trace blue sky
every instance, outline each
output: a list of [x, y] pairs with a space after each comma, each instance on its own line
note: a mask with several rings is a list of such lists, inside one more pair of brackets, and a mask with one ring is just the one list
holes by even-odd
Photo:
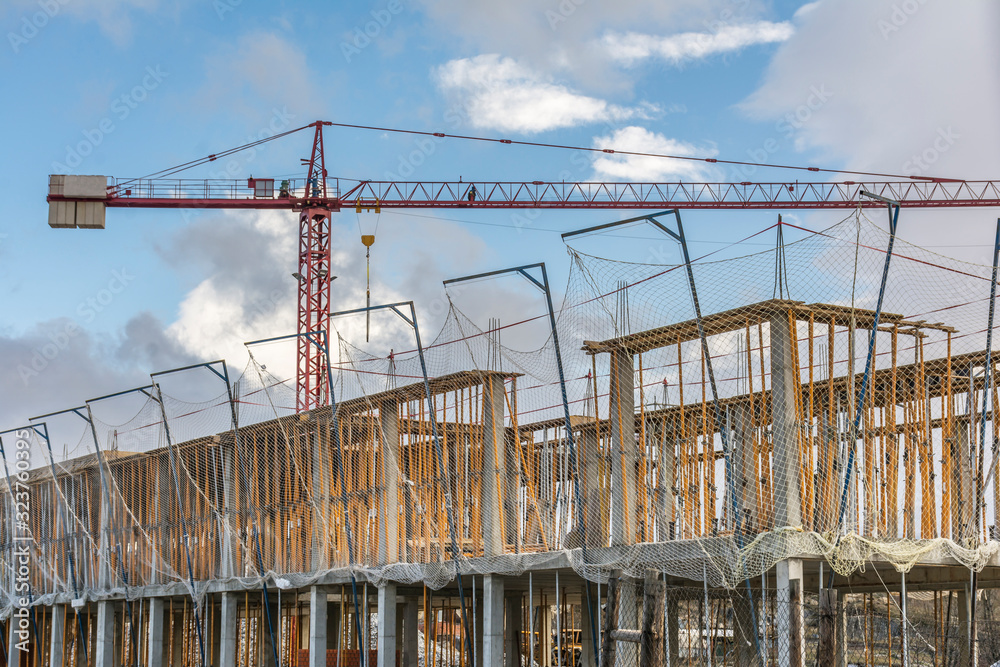
[[[0, 416], [7, 429], [35, 414], [75, 406], [87, 398], [141, 384], [149, 372], [223, 356], [239, 368], [245, 361], [241, 341], [294, 331], [295, 214], [110, 210], [105, 231], [49, 229], [45, 199], [47, 174], [67, 172], [132, 178], [317, 120], [748, 160], [978, 179], [1000, 176], [1000, 50], [1000, 8], [985, 2], [823, 0], [815, 3], [743, 0], [508, 1], [412, 0], [367, 3], [269, 2], [222, 0], [6, 0], [0, 6], [0, 75], [5, 91], [0, 116], [7, 131], [0, 157], [0, 275], [4, 308], [0, 326]], [[358, 215], [349, 209], [335, 216], [336, 309], [362, 305], [365, 255], [358, 236], [379, 229], [372, 259], [374, 300], [415, 299], [428, 332], [440, 323], [441, 279], [511, 265], [546, 260], [556, 284], [564, 283], [569, 266], [559, 232], [617, 219], [614, 213], [419, 212]], [[332, 128], [325, 133], [329, 174], [349, 179], [604, 180], [768, 180], [785, 178], [776, 170], [739, 171], [664, 161], [607, 160], [587, 154], [447, 140], [426, 144], [411, 136]], [[996, 211], [912, 213], [902, 234], [918, 244], [988, 263]], [[302, 132], [187, 177], [299, 176], [310, 138]], [[700, 213], [685, 218], [694, 256], [773, 224], [778, 212]], [[648, 262], [653, 234], [637, 229], [631, 238], [586, 241], [582, 249]], [[806, 214], [786, 218], [817, 229], [841, 216]], [[502, 311], [523, 294], [505, 285], [493, 294]], [[487, 302], [467, 305], [473, 317], [491, 317]], [[37, 354], [51, 343], [60, 351], [40, 363]]]

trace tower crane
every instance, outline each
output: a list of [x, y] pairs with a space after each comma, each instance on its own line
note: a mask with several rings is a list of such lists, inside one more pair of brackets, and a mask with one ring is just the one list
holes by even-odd
[[[101, 176], [51, 175], [49, 182], [49, 226], [56, 228], [104, 228], [106, 208], [292, 210], [299, 214], [297, 333], [327, 330], [330, 315], [331, 251], [331, 215], [344, 208], [381, 209], [852, 209], [864, 204], [860, 195], [863, 190], [908, 207], [1000, 207], [1000, 181], [971, 181], [898, 176], [896, 180], [848, 180], [836, 182], [727, 182], [705, 183], [677, 182], [567, 182], [529, 181], [520, 182], [402, 181], [344, 181], [329, 177], [325, 166], [323, 127], [361, 127], [322, 121], [317, 122], [140, 178], [120, 178]], [[306, 129], [313, 129], [312, 154], [301, 162], [306, 168], [306, 178], [282, 180], [276, 190], [275, 179], [205, 180], [169, 178], [174, 174]], [[296, 393], [299, 413], [321, 406], [328, 390], [325, 356], [302, 335], [297, 337]], [[450, 135], [437, 132], [409, 132], [442, 138]], [[721, 159], [678, 157], [725, 164]], [[530, 144], [503, 139], [490, 139], [499, 143]], [[843, 174], [886, 176], [860, 172], [838, 172]], [[612, 149], [582, 149], [615, 154]], [[837, 171], [809, 167], [809, 172]], [[569, 146], [542, 145], [551, 148], [573, 148]]]

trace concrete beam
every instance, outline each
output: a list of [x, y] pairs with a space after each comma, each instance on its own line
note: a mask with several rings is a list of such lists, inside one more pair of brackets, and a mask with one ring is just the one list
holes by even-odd
[[504, 581], [502, 577], [497, 575], [486, 575], [483, 579], [483, 634], [482, 667], [504, 667]]
[[237, 660], [239, 621], [238, 596], [233, 593], [225, 593], [221, 595], [220, 608], [220, 617], [219, 658], [221, 667], [236, 667]]
[[396, 663], [397, 641], [396, 631], [397, 623], [397, 607], [396, 584], [389, 582], [378, 589], [377, 667], [395, 667]]

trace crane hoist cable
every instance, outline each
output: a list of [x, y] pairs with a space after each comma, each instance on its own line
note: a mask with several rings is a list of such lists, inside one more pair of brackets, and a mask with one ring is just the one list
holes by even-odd
[[[356, 208], [357, 222], [362, 242], [366, 249], [366, 344], [370, 339], [371, 296], [370, 283], [370, 249], [375, 241], [379, 223], [380, 223], [381, 211], [380, 205], [377, 199], [373, 203], [369, 202], [365, 202], [359, 198], [356, 202]], [[360, 213], [363, 209], [367, 211], [371, 211], [373, 207], [376, 214], [375, 228], [371, 234], [365, 234], [362, 230], [360, 220]]]

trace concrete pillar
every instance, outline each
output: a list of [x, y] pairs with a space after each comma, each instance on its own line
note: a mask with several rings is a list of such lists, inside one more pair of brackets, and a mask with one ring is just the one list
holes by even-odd
[[734, 530], [737, 523], [744, 535], [756, 534], [758, 525], [757, 504], [758, 491], [751, 416], [748, 404], [738, 404], [733, 407], [731, 414], [731, 423], [733, 434], [732, 446], [734, 469], [734, 482], [733, 486], [736, 497], [735, 507], [740, 516], [735, 517]]
[[102, 601], [98, 603], [97, 624], [97, 630], [94, 645], [94, 659], [93, 666], [98, 667], [113, 667], [115, 655], [115, 616], [114, 603], [109, 601]]
[[64, 667], [64, 659], [65, 643], [64, 638], [67, 613], [65, 605], [53, 605], [51, 609], [50, 642], [50, 667]]
[[237, 663], [239, 624], [238, 596], [234, 593], [222, 593], [220, 603], [219, 667], [235, 667]]
[[655, 437], [657, 468], [657, 485], [655, 499], [658, 534], [658, 541], [666, 541], [670, 539], [670, 526], [675, 520], [675, 498], [673, 489], [675, 485], [675, 440], [672, 433], [668, 432], [662, 420], [658, 419], [651, 421], [647, 428], [647, 433], [652, 433]]
[[972, 510], [974, 505], [973, 494], [972, 475], [970, 465], [970, 420], [966, 419], [957, 420], [955, 428], [956, 432], [953, 442], [952, 455], [952, 488], [950, 496], [951, 504], [952, 539], [964, 546], [967, 539], [973, 531]]
[[836, 600], [836, 637], [835, 660], [835, 667], [847, 667], [847, 633], [846, 592], [838, 590]]
[[485, 575], [483, 589], [483, 634], [482, 667], [503, 667], [504, 645], [504, 583], [503, 578], [497, 575]]
[[796, 342], [795, 331], [790, 325], [787, 311], [779, 310], [770, 319], [772, 426], [775, 518], [774, 527], [801, 526], [801, 486], [800, 482], [801, 460], [798, 427], [796, 420], [796, 405], [799, 383], [798, 370], [792, 363], [793, 346]]
[[599, 629], [597, 621], [600, 613], [600, 603], [596, 595], [596, 587], [591, 587], [591, 600], [588, 608], [587, 589], [586, 583], [581, 589], [581, 658], [580, 667], [597, 667], [597, 657], [594, 651], [594, 638]]
[[601, 547], [607, 546], [607, 540], [604, 531], [601, 512], [600, 481], [599, 476], [600, 454], [599, 441], [595, 425], [590, 425], [580, 431], [578, 446], [578, 459], [582, 472], [582, 492], [585, 517], [586, 542], [588, 546]]
[[634, 362], [632, 352], [616, 348], [611, 354], [610, 371], [610, 410], [609, 419], [611, 423], [613, 480], [612, 499], [612, 545], [634, 544], [636, 538], [635, 511], [637, 507], [638, 491], [635, 476], [637, 455], [636, 448], [634, 414]]
[[971, 613], [971, 601], [969, 593], [969, 587], [967, 584], [963, 589], [959, 590], [957, 595], [958, 617], [959, 623], [957, 639], [959, 658], [958, 665], [972, 665], [970, 647], [970, 645], [975, 638], [971, 637], [972, 624], [970, 623]]
[[547, 604], [543, 605], [538, 605], [538, 623], [536, 629], [539, 635], [536, 644], [539, 647], [540, 657], [539, 663], [544, 667], [552, 667], [552, 662], [553, 646], [552, 642], [553, 622], [553, 618], [551, 606]]
[[270, 626], [266, 617], [262, 621], [261, 635], [263, 638], [263, 667], [280, 667], [275, 662], [275, 655], [278, 651], [278, 647], [272, 644], [272, 631], [274, 636], [273, 639], [276, 644], [279, 640], [278, 636], [279, 630], [279, 609], [277, 601], [277, 594], [269, 592], [266, 608], [264, 610], [270, 617]]
[[[482, 589], [477, 596], [474, 607], [474, 630], [475, 639], [474, 643], [475, 663], [476, 667], [482, 667], [484, 664], [483, 659], [484, 609]], [[425, 629], [428, 623], [425, 619]]]
[[379, 407], [381, 430], [381, 462], [384, 490], [381, 510], [379, 517], [379, 564], [396, 563], [399, 559], [399, 515], [398, 508], [399, 486], [399, 424], [397, 402], [393, 400], [388, 400], [381, 403]]
[[10, 616], [7, 620], [7, 635], [5, 639], [6, 643], [7, 653], [6, 659], [9, 666], [14, 667], [19, 665], [19, 658], [21, 653], [16, 646], [19, 641], [17, 633], [17, 620], [14, 616]]
[[512, 594], [508, 593], [505, 598], [506, 605], [505, 662], [506, 667], [522, 667], [521, 647], [522, 617], [522, 596], [519, 592]]
[[[623, 576], [619, 583], [618, 620], [618, 629], [629, 630], [641, 630], [640, 611], [641, 607], [639, 594], [636, 581]], [[639, 663], [639, 645], [631, 642], [619, 642], [615, 651], [615, 667], [633, 667]]]
[[377, 640], [377, 667], [395, 667], [395, 659], [397, 648], [397, 607], [396, 584], [389, 582], [378, 589], [378, 617]]
[[802, 561], [798, 559], [786, 559], [777, 563], [777, 601], [775, 619], [777, 642], [777, 667], [805, 667], [804, 632], [802, 601]]
[[502, 522], [504, 517], [503, 506], [501, 502], [501, 480], [506, 478], [504, 419], [504, 395], [503, 378], [499, 376], [489, 376], [484, 379], [484, 421], [482, 494], [481, 498], [484, 556], [488, 557], [503, 554], [503, 541]]
[[165, 627], [165, 601], [161, 598], [149, 598], [148, 603], [148, 642], [147, 667], [164, 667], [165, 661], [164, 631]]
[[226, 434], [220, 448], [223, 489], [223, 505], [222, 522], [224, 530], [219, 532], [222, 543], [221, 563], [220, 570], [223, 578], [235, 576], [236, 572], [235, 554], [239, 552], [238, 539], [237, 535], [229, 521], [230, 513], [236, 511], [239, 507], [236, 495], [236, 487], [235, 439], [231, 438]]
[[420, 605], [417, 598], [410, 597], [406, 600], [403, 617], [403, 651], [401, 663], [401, 667], [418, 667], [419, 650], [418, 635], [418, 618]]
[[668, 667], [676, 667], [680, 666], [679, 649], [680, 645], [679, 640], [679, 606], [677, 598], [670, 595], [669, 587], [667, 591], [668, 600], [665, 613], [667, 630], [667, 663]]

